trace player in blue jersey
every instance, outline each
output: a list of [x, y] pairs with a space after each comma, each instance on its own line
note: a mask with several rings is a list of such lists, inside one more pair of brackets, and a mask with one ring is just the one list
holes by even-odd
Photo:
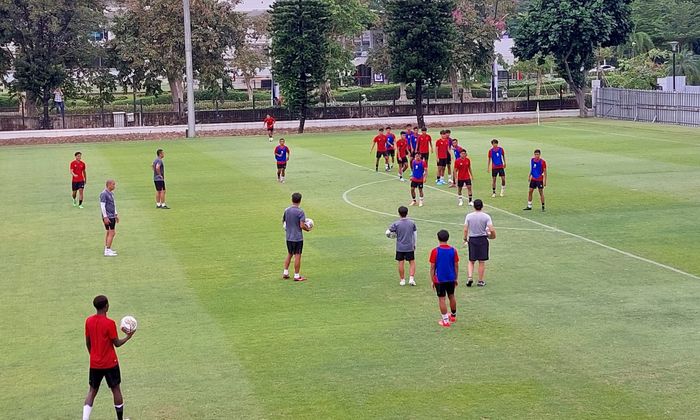
[[[449, 327], [452, 323], [456, 321], [457, 309], [457, 303], [454, 294], [455, 288], [458, 284], [459, 261], [459, 257], [456, 249], [448, 244], [449, 236], [449, 232], [445, 230], [441, 230], [436, 234], [440, 245], [433, 249], [430, 255], [430, 275], [432, 280], [433, 288], [437, 293], [441, 315], [440, 325], [444, 327]], [[451, 314], [448, 315], [445, 297], [449, 298]]]
[[388, 169], [392, 169], [395, 162], [395, 144], [396, 138], [392, 131], [391, 127], [387, 126], [385, 130], [386, 144], [386, 149], [387, 159], [391, 159], [391, 163]]
[[424, 206], [423, 199], [424, 199], [423, 190], [424, 183], [427, 175], [427, 163], [422, 158], [420, 153], [416, 153], [415, 158], [411, 163], [412, 176], [411, 177], [411, 193], [412, 199], [411, 206], [416, 206], [416, 195], [415, 191], [417, 187], [419, 191], [419, 207]]
[[278, 182], [283, 183], [285, 182], [286, 168], [287, 163], [289, 159], [291, 153], [289, 148], [285, 144], [285, 139], [280, 137], [279, 141], [279, 145], [275, 147], [274, 152], [276, 162], [277, 170], [277, 176]]
[[408, 144], [408, 151], [409, 149], [411, 159], [413, 159], [417, 152], [417, 135], [413, 130], [410, 124], [406, 126], [406, 137]]
[[505, 153], [503, 148], [499, 146], [499, 143], [497, 139], [493, 139], [491, 142], [492, 147], [489, 149], [488, 153], [487, 172], [491, 172], [492, 180], [492, 197], [496, 197], [496, 179], [499, 175], [501, 179], [501, 185], [500, 196], [503, 197], [505, 192], [506, 184], [505, 172], [506, 164]]
[[532, 199], [534, 188], [538, 189], [541, 201], [541, 206], [543, 213], [545, 210], [545, 199], [543, 190], [547, 183], [547, 166], [546, 161], [540, 158], [541, 153], [540, 149], [535, 149], [533, 157], [530, 162], [529, 184], [528, 202], [527, 207], [523, 209], [527, 211], [532, 210]]

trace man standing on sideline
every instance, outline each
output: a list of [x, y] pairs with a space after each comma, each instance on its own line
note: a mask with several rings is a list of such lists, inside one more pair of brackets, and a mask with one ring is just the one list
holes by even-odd
[[540, 196], [542, 213], [545, 211], [545, 201], [543, 188], [547, 186], [547, 166], [546, 161], [540, 158], [541, 153], [540, 149], [536, 149], [530, 163], [529, 184], [528, 200], [527, 207], [523, 209], [527, 211], [532, 210], [532, 198], [534, 189], [537, 188]]
[[273, 142], [274, 125], [276, 121], [270, 114], [267, 114], [266, 117], [263, 122], [265, 127], [266, 127], [268, 134], [268, 138], [269, 142]]
[[115, 204], [113, 192], [116, 186], [115, 180], [110, 179], [106, 181], [106, 187], [100, 195], [100, 204], [103, 222], [106, 230], [104, 256], [112, 257], [118, 254], [111, 248], [114, 237], [116, 233], [115, 229], [119, 219]]
[[60, 114], [63, 118], [65, 111], [63, 93], [60, 87], [59, 87], [54, 90], [54, 105], [56, 108], [57, 114]]
[[[436, 234], [440, 245], [433, 249], [430, 255], [430, 274], [432, 281], [432, 287], [437, 293], [441, 315], [440, 325], [444, 327], [450, 327], [451, 323], [456, 322], [457, 306], [456, 299], [454, 295], [455, 288], [458, 284], [459, 261], [459, 257], [456, 249], [448, 244], [449, 236], [449, 232], [445, 230], [441, 230]], [[445, 299], [446, 295], [449, 298], [451, 312], [448, 316]]]
[[455, 161], [455, 166], [454, 171], [457, 182], [458, 190], [458, 205], [463, 207], [463, 199], [462, 190], [465, 185], [467, 187], [468, 195], [468, 204], [473, 206], [472, 197], [472, 175], [470, 158], [468, 158], [466, 149], [461, 149], [461, 157]]
[[390, 171], [389, 167], [386, 147], [387, 147], [386, 137], [384, 134], [384, 129], [379, 127], [378, 133], [373, 139], [370, 151], [370, 155], [376, 146], [377, 151], [376, 152], [375, 171], [378, 171], [378, 167], [380, 158], [384, 158], [385, 164], [385, 171]]
[[412, 173], [411, 180], [411, 193], [412, 199], [411, 206], [416, 206], [416, 196], [415, 189], [418, 188], [419, 192], [419, 207], [424, 206], [424, 197], [423, 190], [424, 184], [427, 174], [427, 163], [422, 158], [420, 153], [416, 153], [415, 158], [411, 164]]
[[109, 309], [109, 303], [107, 297], [102, 294], [93, 299], [93, 304], [96, 309], [96, 314], [87, 318], [85, 324], [86, 347], [90, 356], [89, 383], [89, 390], [86, 397], [83, 409], [83, 420], [89, 420], [93, 405], [101, 383], [104, 377], [113, 395], [114, 405], [118, 420], [123, 420], [123, 398], [120, 387], [121, 379], [119, 366], [115, 347], [120, 347], [132, 338], [134, 331], [127, 333], [125, 337], [120, 339], [117, 335], [116, 322], [106, 316]]
[[489, 239], [495, 239], [496, 233], [491, 217], [486, 213], [482, 211], [483, 207], [483, 201], [477, 198], [473, 203], [474, 211], [466, 216], [464, 228], [464, 241], [468, 244], [469, 257], [467, 287], [471, 287], [473, 283], [473, 274], [475, 263], [479, 261], [478, 272], [478, 281], [477, 286], [481, 287], [485, 286], [484, 276], [485, 272], [485, 264], [489, 257]]
[[163, 209], [170, 209], [166, 204], [166, 188], [164, 176], [164, 164], [163, 160], [165, 155], [163, 149], [157, 149], [157, 158], [153, 161], [152, 166], [154, 174], [154, 181], [156, 192], [156, 208]]
[[277, 169], [277, 176], [278, 182], [283, 183], [285, 182], [286, 166], [290, 156], [290, 150], [285, 144], [285, 139], [280, 137], [279, 145], [275, 147], [274, 152], [276, 161]]
[[499, 142], [496, 138], [491, 141], [492, 147], [488, 152], [487, 172], [490, 170], [492, 178], [492, 198], [496, 198], [496, 179], [499, 175], [501, 179], [501, 185], [500, 196], [503, 197], [505, 192], [506, 184], [505, 172], [506, 164], [505, 153], [503, 148], [499, 146]]
[[284, 210], [282, 221], [286, 232], [286, 239], [288, 254], [284, 262], [283, 279], [289, 279], [289, 267], [293, 256], [294, 259], [294, 281], [303, 281], [307, 279], [300, 275], [301, 258], [303, 247], [303, 231], [307, 231], [311, 230], [305, 224], [306, 217], [304, 211], [300, 207], [302, 196], [300, 193], [296, 192], [291, 195], [292, 205]]
[[416, 286], [414, 277], [416, 268], [415, 259], [415, 253], [417, 238], [417, 229], [415, 223], [407, 217], [408, 213], [408, 208], [401, 205], [398, 209], [400, 219], [391, 224], [387, 230], [387, 234], [392, 233], [396, 235], [396, 253], [395, 258], [398, 263], [398, 270], [400, 277], [400, 286], [406, 285], [405, 274], [405, 261], [409, 261], [409, 286]]
[[[82, 156], [81, 152], [75, 152], [74, 156], [75, 160], [70, 163], [70, 172], [72, 176], [72, 198], [74, 207], [84, 208], [82, 204], [84, 199], [84, 187], [87, 181], [86, 170], [86, 165], [82, 160]], [[79, 202], [76, 201], [76, 196], [79, 192]]]

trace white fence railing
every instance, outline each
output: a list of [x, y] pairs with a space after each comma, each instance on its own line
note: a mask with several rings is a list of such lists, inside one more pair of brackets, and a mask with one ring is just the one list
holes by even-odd
[[594, 91], [594, 108], [596, 117], [627, 120], [696, 126], [700, 126], [700, 93], [688, 92], [676, 92], [633, 90], [613, 88], [599, 88]]

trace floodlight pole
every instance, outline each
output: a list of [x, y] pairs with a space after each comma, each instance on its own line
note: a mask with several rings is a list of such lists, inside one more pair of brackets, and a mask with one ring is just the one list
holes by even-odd
[[195, 114], [194, 99], [193, 76], [192, 51], [191, 32], [190, 7], [190, 0], [183, 0], [184, 18], [185, 48], [186, 72], [187, 98], [187, 138], [193, 138], [196, 136], [195, 129]]

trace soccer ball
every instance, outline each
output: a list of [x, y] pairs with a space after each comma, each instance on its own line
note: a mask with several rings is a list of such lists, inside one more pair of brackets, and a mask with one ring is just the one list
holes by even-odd
[[310, 230], [314, 227], [314, 223], [313, 219], [309, 218], [307, 218], [304, 223], [306, 227]]
[[134, 332], [137, 328], [137, 320], [132, 316], [126, 315], [128, 316], [123, 317], [120, 323], [120, 327], [123, 332], [128, 334]]
[[396, 238], [396, 232], [393, 232], [388, 229], [387, 229], [385, 233], [385, 236], [386, 234], [387, 238], [392, 239]]

